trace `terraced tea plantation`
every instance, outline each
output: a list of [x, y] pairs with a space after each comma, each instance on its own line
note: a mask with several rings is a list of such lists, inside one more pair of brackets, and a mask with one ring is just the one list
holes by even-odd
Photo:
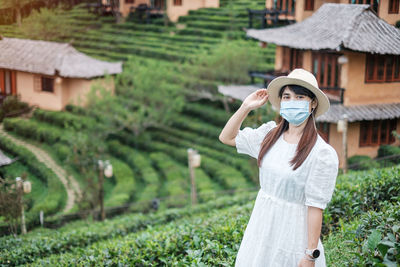
[[[234, 261], [254, 204], [256, 192], [246, 192], [230, 196], [220, 197], [192, 208], [170, 209], [162, 212], [146, 214], [138, 213], [120, 216], [104, 222], [78, 221], [56, 230], [37, 229], [20, 238], [6, 237], [0, 238], [0, 263], [12, 266], [30, 263], [32, 266], [65, 265], [92, 266], [129, 265], [140, 266], [155, 265], [192, 265], [233, 266]], [[347, 175], [339, 175], [332, 201], [324, 211], [323, 234], [321, 239], [324, 245], [328, 266], [365, 266], [379, 263], [383, 266], [395, 266], [399, 264], [400, 204], [400, 166], [364, 171], [352, 171]]]
[[[130, 202], [149, 201], [157, 197], [170, 197], [170, 200], [161, 202], [161, 209], [187, 204], [189, 198], [180, 196], [190, 194], [190, 183], [187, 165], [187, 148], [191, 147], [198, 150], [202, 157], [202, 166], [196, 170], [197, 186], [200, 202], [212, 199], [222, 190], [249, 188], [257, 186], [257, 169], [253, 161], [242, 155], [237, 155], [235, 148], [229, 147], [219, 142], [218, 135], [231, 114], [226, 113], [219, 104], [208, 102], [202, 103], [188, 103], [181, 115], [175, 118], [171, 126], [160, 129], [154, 129], [146, 134], [146, 140], [138, 141], [130, 134], [122, 132], [107, 143], [110, 159], [115, 171], [113, 178], [105, 181], [105, 206], [115, 206]], [[264, 1], [239, 0], [241, 1], [221, 1], [221, 8], [207, 8], [191, 11], [188, 16], [181, 17], [177, 25], [171, 23], [167, 26], [163, 26], [163, 20], [156, 20], [149, 24], [141, 24], [129, 19], [125, 23], [116, 24], [111, 17], [99, 17], [88, 12], [83, 5], [79, 5], [70, 10], [64, 11], [59, 17], [70, 29], [70, 35], [53, 41], [71, 42], [75, 48], [92, 56], [109, 61], [133, 59], [142, 61], [155, 61], [159, 64], [168, 64], [173, 68], [184, 63], [182, 72], [174, 74], [180, 79], [173, 85], [185, 88], [190, 84], [214, 94], [221, 81], [195, 78], [185, 74], [191, 67], [191, 60], [204, 53], [210, 54], [225, 38], [247, 49], [250, 57], [255, 57], [259, 59], [254, 69], [273, 69], [274, 57], [274, 46], [262, 49], [253, 40], [245, 40], [242, 28], [248, 25], [246, 8], [264, 8]], [[36, 110], [32, 119], [8, 119], [3, 122], [5, 130], [14, 135], [47, 150], [60, 165], [65, 166], [76, 178], [83, 189], [86, 184], [85, 178], [64, 163], [71, 151], [68, 146], [62, 139], [66, 135], [65, 122], [72, 124], [79, 123], [89, 128], [98, 121], [93, 118], [71, 109], [64, 112], [55, 112]], [[29, 161], [24, 168], [34, 183], [34, 192], [29, 196], [28, 213], [37, 218], [37, 210], [44, 210], [46, 215], [50, 215], [62, 210], [66, 194], [64, 189], [50, 169], [44, 178], [35, 171], [35, 163]], [[1, 25], [0, 34], [4, 36], [26, 38], [26, 34], [14, 25]], [[12, 158], [26, 154], [20, 148], [9, 145], [10, 141], [2, 138], [2, 147]], [[14, 169], [20, 166], [5, 168], [4, 176], [11, 177], [16, 175]], [[47, 191], [54, 192], [57, 196], [49, 195]], [[43, 208], [44, 203], [49, 203], [49, 207]], [[44, 188], [40, 192], [36, 192], [37, 188]]]
[[[229, 40], [242, 39], [246, 36], [242, 27], [248, 27], [248, 17], [246, 8], [263, 9], [266, 1], [256, 0], [258, 1], [243, 0], [233, 1], [220, 1], [221, 8], [203, 8], [198, 10], [190, 11], [188, 16], [181, 16], [177, 24], [181, 25], [177, 28], [174, 22], [165, 27], [163, 19], [156, 19], [150, 24], [142, 24], [132, 21], [118, 24], [114, 23], [112, 17], [97, 17], [93, 14], [87, 12], [84, 5], [79, 5], [61, 15], [63, 16], [70, 29], [70, 35], [56, 41], [70, 42], [71, 40], [74, 47], [87, 54], [105, 60], [127, 60], [128, 56], [143, 58], [151, 58], [160, 60], [181, 62], [190, 59], [202, 50], [209, 51], [224, 38], [231, 38]], [[24, 33], [20, 31], [17, 26], [0, 26], [0, 34], [7, 37], [25, 37]], [[274, 62], [274, 46], [263, 50], [265, 62], [259, 69], [270, 69]], [[246, 47], [261, 50], [255, 44], [255, 42], [250, 40]]]

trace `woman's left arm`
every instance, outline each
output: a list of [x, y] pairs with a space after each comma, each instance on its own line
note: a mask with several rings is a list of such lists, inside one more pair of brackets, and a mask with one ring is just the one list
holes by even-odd
[[308, 218], [307, 216], [308, 224], [308, 243], [307, 249], [312, 249], [317, 248], [318, 243], [321, 232], [322, 224], [323, 210], [319, 208], [310, 206], [308, 208]]
[[[317, 248], [319, 239], [321, 233], [322, 223], [323, 210], [319, 208], [311, 206], [308, 206], [308, 212], [307, 219], [308, 223], [307, 227], [308, 231], [308, 238], [307, 247], [308, 249], [312, 249]], [[305, 259], [309, 256], [307, 256], [304, 252], [304, 256], [302, 259], [299, 263], [299, 267], [314, 267], [316, 262]]]

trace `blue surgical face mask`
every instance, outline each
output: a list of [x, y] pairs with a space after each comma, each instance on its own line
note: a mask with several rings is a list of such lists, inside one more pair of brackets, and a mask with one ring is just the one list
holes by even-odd
[[310, 114], [309, 110], [309, 106], [310, 102], [305, 100], [292, 100], [290, 101], [281, 101], [280, 110], [280, 115], [290, 123], [294, 124], [296, 126], [300, 125], [302, 123], [307, 119]]

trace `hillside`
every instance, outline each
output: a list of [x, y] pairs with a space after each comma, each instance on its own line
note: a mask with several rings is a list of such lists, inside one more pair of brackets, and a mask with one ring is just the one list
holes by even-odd
[[[17, 239], [6, 237], [0, 239], [0, 259], [8, 259], [10, 266], [32, 262], [32, 266], [62, 264], [90, 265], [94, 263], [104, 265], [126, 264], [131, 265], [162, 264], [171, 265], [175, 264], [196, 265], [232, 265], [254, 204], [256, 192], [247, 192], [234, 196], [217, 198], [193, 208], [175, 209], [149, 214], [130, 214], [102, 222], [93, 223], [82, 221], [73, 223], [57, 230], [39, 229]], [[400, 175], [400, 166], [364, 171], [353, 171], [346, 175], [339, 175], [332, 201], [324, 212], [322, 241], [325, 249], [328, 266], [366, 266], [375, 262], [384, 262], [389, 266], [395, 266], [396, 262], [395, 256], [400, 244], [398, 237], [400, 215], [399, 211]], [[389, 187], [390, 194], [386, 193]], [[397, 256], [397, 264], [400, 262]]]
[[[157, 129], [152, 129], [139, 139], [126, 132], [122, 132], [108, 141], [107, 145], [110, 159], [115, 171], [113, 178], [105, 180], [105, 205], [109, 207], [134, 202], [150, 201], [156, 197], [168, 199], [161, 202], [161, 209], [187, 204], [190, 187], [188, 176], [186, 148], [190, 147], [197, 149], [202, 156], [202, 166], [196, 170], [197, 186], [200, 202], [212, 199], [219, 191], [245, 188], [254, 188], [257, 184], [257, 169], [254, 163], [245, 156], [237, 154], [234, 148], [221, 144], [218, 139], [218, 135], [231, 114], [225, 112], [221, 104], [204, 100], [196, 103], [187, 102], [180, 115], [175, 118], [169, 126]], [[196, 95], [197, 90], [202, 91], [206, 90], [216, 96], [217, 85], [225, 83], [224, 73], [206, 79], [191, 74], [196, 72], [194, 65], [205, 53], [212, 58], [214, 51], [220, 51], [224, 49], [221, 44], [228, 41], [232, 47], [241, 47], [246, 50], [247, 58], [255, 58], [253, 69], [269, 69], [273, 67], [274, 57], [274, 46], [262, 50], [254, 41], [244, 39], [243, 27], [247, 26], [247, 8], [263, 8], [264, 1], [221, 1], [221, 8], [207, 8], [191, 11], [188, 16], [181, 17], [177, 25], [171, 23], [167, 26], [163, 26], [163, 21], [157, 19], [150, 24], [142, 24], [128, 19], [125, 23], [117, 24], [109, 17], [98, 17], [87, 12], [83, 5], [79, 5], [70, 10], [63, 11], [59, 18], [69, 30], [69, 34], [52, 41], [72, 42], [75, 48], [97, 58], [111, 61], [118, 60], [132, 60], [138, 64], [142, 62], [156, 62], [162, 71], [167, 71], [174, 75], [172, 86], [185, 88], [188, 96]], [[83, 111], [70, 107], [64, 112], [53, 112], [37, 109], [30, 120], [17, 118], [4, 120], [4, 129], [16, 137], [46, 150], [54, 159], [74, 176], [83, 189], [86, 185], [86, 179], [64, 161], [71, 155], [71, 150], [65, 140], [67, 133], [65, 121], [72, 125], [83, 125], [88, 129], [98, 121]], [[26, 170], [28, 176], [35, 182], [34, 193], [28, 197], [29, 204], [27, 208], [30, 218], [34, 218], [39, 208], [44, 209], [40, 203], [51, 203], [51, 207], [44, 207], [45, 215], [52, 215], [62, 210], [65, 203], [65, 190], [58, 185], [57, 189], [50, 189], [53, 183], [59, 184], [53, 173], [52, 178], [35, 177], [34, 163], [28, 162]], [[14, 25], [0, 27], [0, 34], [4, 36], [25, 38], [30, 34]], [[2, 146], [12, 158], [24, 154], [18, 148]], [[8, 178], [14, 175], [10, 166], [3, 174]], [[243, 71], [241, 81], [249, 82], [248, 72]], [[252, 113], [245, 125], [253, 123]], [[36, 192], [37, 188], [43, 188], [40, 195]], [[2, 138], [2, 144], [8, 143], [7, 139]], [[237, 103], [232, 105], [233, 110], [237, 107]], [[47, 198], [57, 198], [49, 202]], [[46, 199], [46, 191], [50, 191]]]

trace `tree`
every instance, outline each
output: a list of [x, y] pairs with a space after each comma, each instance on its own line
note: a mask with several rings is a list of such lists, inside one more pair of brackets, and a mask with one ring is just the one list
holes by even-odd
[[10, 232], [15, 236], [17, 233], [18, 224], [20, 219], [20, 203], [18, 199], [18, 193], [16, 189], [15, 182], [11, 182], [7, 180], [0, 177], [0, 218], [2, 217], [9, 227]]
[[21, 26], [21, 30], [24, 34], [26, 36], [31, 39], [38, 39], [50, 41], [59, 40], [62, 38], [65, 38], [71, 35], [71, 28], [69, 25], [68, 18], [65, 14], [65, 11], [59, 6], [53, 9], [43, 8], [39, 10], [33, 10], [29, 17], [25, 18]]
[[[175, 72], [171, 72], [169, 65], [165, 65], [153, 60], [145, 61], [137, 61], [130, 59], [125, 63], [123, 73], [117, 76], [116, 85], [115, 96], [100, 86], [94, 87], [89, 97], [88, 108], [95, 111], [100, 116], [102, 121], [113, 128], [119, 130], [126, 129], [138, 136], [149, 127], [157, 127], [170, 124], [172, 118], [178, 114], [182, 109], [184, 104], [184, 92], [182, 87], [178, 85], [179, 76]], [[96, 94], [102, 97], [95, 97]]]

